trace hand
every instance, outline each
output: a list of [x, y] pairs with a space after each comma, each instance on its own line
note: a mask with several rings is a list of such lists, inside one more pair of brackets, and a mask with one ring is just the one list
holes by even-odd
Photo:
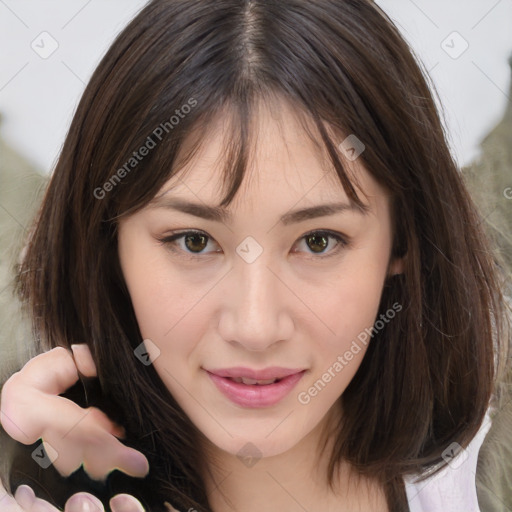
[[[1, 509], [5, 512], [61, 512], [49, 503], [41, 499], [36, 497], [32, 489], [28, 485], [19, 486], [15, 494], [15, 501], [13, 500], [7, 505], [13, 508]], [[88, 493], [76, 493], [66, 502], [64, 512], [104, 512], [104, 508], [101, 502], [95, 497]], [[118, 494], [108, 502], [112, 512], [145, 512], [145, 510], [139, 501], [131, 495], [125, 494]], [[165, 506], [169, 512], [179, 512], [166, 501]]]
[[[12, 509], [12, 512], [59, 512], [59, 510], [46, 501], [36, 497], [32, 489], [29, 486], [23, 485], [18, 487], [15, 494], [15, 504]], [[88, 493], [76, 493], [65, 504], [64, 512], [104, 512], [104, 508], [100, 500]], [[109, 503], [112, 512], [145, 512], [145, 510], [139, 501], [135, 498], [127, 494], [120, 494], [113, 497]], [[175, 509], [169, 506], [169, 511], [177, 512]], [[10, 508], [7, 512], [11, 512]]]
[[72, 345], [75, 362], [70, 351], [60, 346], [33, 358], [4, 384], [1, 395], [0, 421], [7, 434], [23, 444], [30, 445], [42, 439], [45, 450], [54, 466], [62, 476], [68, 476], [83, 465], [85, 472], [93, 479], [104, 480], [112, 470], [117, 469], [135, 477], [143, 477], [149, 472], [149, 463], [143, 454], [122, 444], [118, 439], [124, 437], [124, 430], [113, 422], [101, 411], [96, 407], [82, 408], [75, 403], [58, 395], [64, 392], [78, 381], [78, 370], [86, 377], [96, 377], [96, 368], [90, 352], [86, 345]]

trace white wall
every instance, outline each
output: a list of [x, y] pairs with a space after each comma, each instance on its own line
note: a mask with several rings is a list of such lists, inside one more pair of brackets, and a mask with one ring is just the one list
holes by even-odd
[[[146, 2], [138, 0], [0, 0], [0, 110], [3, 114], [2, 136], [44, 171], [51, 170], [65, 136], [73, 112], [87, 80], [114, 37]], [[476, 154], [479, 141], [500, 118], [508, 99], [510, 78], [507, 58], [512, 52], [512, 0], [378, 0], [378, 4], [395, 20], [429, 70], [442, 98], [455, 155], [460, 164], [469, 162]], [[457, 31], [469, 45], [466, 51], [455, 60], [440, 45], [452, 31]], [[449, 38], [444, 47], [454, 55], [465, 46], [463, 39]], [[57, 50], [47, 58], [41, 58], [30, 46], [34, 40], [39, 52], [50, 51], [52, 44], [58, 44]], [[52, 36], [38, 37], [44, 31]]]

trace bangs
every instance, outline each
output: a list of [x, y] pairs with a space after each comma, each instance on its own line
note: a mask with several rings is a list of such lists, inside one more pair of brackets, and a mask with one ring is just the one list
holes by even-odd
[[[308, 111], [285, 96], [274, 91], [260, 91], [260, 95], [248, 96], [246, 101], [227, 101], [196, 114], [194, 119], [183, 125], [179, 134], [175, 133], [171, 140], [162, 142], [155, 151], [153, 161], [144, 163], [152, 167], [150, 172], [156, 177], [160, 188], [154, 187], [146, 192], [142, 198], [135, 204], [120, 200], [124, 207], [115, 217], [119, 218], [134, 213], [160, 197], [164, 193], [183, 180], [194, 167], [193, 161], [201, 152], [206, 144], [218, 131], [221, 125], [223, 135], [222, 146], [217, 159], [212, 168], [216, 169], [221, 165], [221, 178], [216, 186], [221, 198], [218, 207], [226, 207], [232, 203], [246, 178], [245, 188], [250, 189], [251, 174], [248, 170], [257, 148], [259, 136], [258, 126], [262, 126], [257, 121], [263, 109], [267, 109], [280, 128], [280, 134], [285, 133], [280, 112], [284, 104], [288, 104], [303, 132], [313, 143], [318, 161], [324, 174], [321, 179], [330, 179], [334, 187], [341, 185], [352, 205], [364, 211], [366, 207], [356, 192], [356, 188], [364, 194], [350, 161], [349, 153], [341, 141], [347, 140], [346, 130], [342, 127], [330, 124], [314, 111]], [[138, 186], [128, 188], [142, 191]], [[333, 179], [333, 169], [337, 177]]]

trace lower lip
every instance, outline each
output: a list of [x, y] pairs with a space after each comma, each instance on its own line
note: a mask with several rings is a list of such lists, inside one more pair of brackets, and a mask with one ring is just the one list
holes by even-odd
[[248, 408], [260, 408], [272, 406], [278, 403], [287, 395], [288, 395], [300, 380], [305, 372], [303, 371], [284, 378], [277, 383], [266, 385], [247, 385], [242, 383], [238, 383], [228, 378], [223, 377], [207, 372], [210, 377], [220, 391], [235, 404]]

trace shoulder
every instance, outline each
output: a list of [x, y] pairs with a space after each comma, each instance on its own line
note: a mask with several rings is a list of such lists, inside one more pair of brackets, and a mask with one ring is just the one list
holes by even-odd
[[479, 455], [476, 476], [476, 483], [479, 503], [482, 511], [489, 512], [501, 512], [505, 510], [512, 510], [512, 384], [506, 381], [502, 388], [502, 395], [497, 405], [496, 410], [492, 417], [492, 426], [482, 445]]
[[425, 512], [435, 510], [443, 510], [443, 512], [457, 512], [464, 510], [475, 512], [480, 511], [475, 481], [479, 452], [484, 441], [492, 426], [492, 413], [489, 409], [477, 434], [472, 440], [465, 450], [455, 442], [449, 445], [443, 453], [443, 457], [448, 464], [441, 471], [421, 481], [417, 481], [417, 476], [408, 476], [404, 478], [407, 497], [411, 512]]

